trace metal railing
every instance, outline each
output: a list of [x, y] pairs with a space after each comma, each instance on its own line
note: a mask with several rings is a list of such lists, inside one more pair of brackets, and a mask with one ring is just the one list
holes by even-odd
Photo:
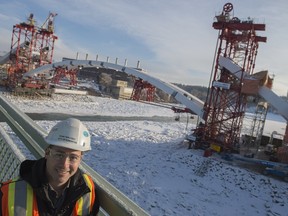
[[0, 170], [1, 168], [0, 177], [0, 182], [3, 182], [16, 177], [18, 176], [20, 163], [24, 160], [25, 160], [25, 156], [17, 149], [17, 147], [12, 140], [7, 134], [4, 129], [0, 126]]
[[[4, 98], [0, 94], [0, 114], [3, 115], [6, 122], [27, 148], [36, 159], [43, 157], [45, 148], [48, 146], [44, 139], [47, 134], [45, 130], [38, 125], [28, 116], [15, 106], [11, 104]], [[150, 215], [107, 181], [103, 177], [82, 161], [80, 167], [85, 172], [91, 175], [97, 187], [97, 196], [99, 199], [101, 207], [100, 210], [99, 215], [115, 215], [119, 216], [134, 215], [145, 216]], [[19, 167], [20, 164], [25, 158], [18, 149], [17, 145], [13, 143], [12, 139], [8, 136], [4, 130], [0, 126], [0, 182], [5, 181], [18, 175]]]

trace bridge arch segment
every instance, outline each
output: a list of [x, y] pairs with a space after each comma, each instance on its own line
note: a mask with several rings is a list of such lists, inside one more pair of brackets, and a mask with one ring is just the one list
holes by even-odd
[[68, 61], [56, 62], [58, 63], [49, 64], [39, 67], [24, 74], [24, 78], [32, 77], [36, 76], [40, 74], [50, 73], [50, 71], [58, 67], [67, 67], [68, 69], [72, 69], [82, 67], [97, 67], [102, 68], [113, 69], [117, 71], [129, 74], [142, 79], [142, 80], [146, 81], [170, 95], [174, 97], [178, 102], [184, 105], [197, 115], [202, 118], [203, 116], [203, 110], [204, 102], [199, 99], [191, 94], [174, 85], [170, 83], [165, 82], [159, 79], [154, 77], [147, 73], [135, 68], [123, 66], [116, 64], [101, 61], [85, 60], [66, 60]]

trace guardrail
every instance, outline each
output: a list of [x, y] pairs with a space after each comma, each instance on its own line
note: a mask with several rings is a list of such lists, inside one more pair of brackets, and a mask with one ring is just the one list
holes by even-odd
[[0, 126], [0, 170], [1, 168], [0, 177], [0, 182], [6, 181], [6, 180], [14, 178], [18, 176], [20, 163], [24, 160], [25, 160], [25, 156], [17, 149], [17, 147], [12, 140], [7, 134], [4, 129]]
[[[16, 107], [9, 103], [5, 98], [0, 95], [0, 112], [4, 117], [7, 123], [10, 127], [21, 140], [36, 159], [43, 157], [45, 148], [47, 147], [47, 143], [43, 139], [48, 133], [38, 125], [28, 116]], [[90, 174], [94, 181], [97, 187], [97, 193], [101, 206], [99, 215], [108, 215], [127, 216], [125, 215], [145, 216], [150, 215], [107, 181], [103, 177], [82, 161], [80, 167], [85, 172]], [[1, 127], [0, 130], [0, 182], [5, 181], [18, 175], [19, 165], [25, 158], [18, 149], [11, 139]]]

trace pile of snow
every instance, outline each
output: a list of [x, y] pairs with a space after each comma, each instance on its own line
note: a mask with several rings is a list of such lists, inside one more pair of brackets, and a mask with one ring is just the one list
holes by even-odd
[[[85, 122], [92, 135], [92, 151], [84, 155], [84, 161], [131, 199], [152, 215], [175, 215], [208, 216], [213, 215], [217, 216], [234, 215], [244, 216], [259, 215], [287, 215], [288, 195], [288, 184], [284, 182], [228, 164], [216, 157], [204, 158], [201, 150], [187, 150], [187, 144], [182, 142], [187, 131], [185, 122], [162, 122], [140, 121], [89, 122]], [[26, 112], [56, 112], [105, 115], [120, 116], [174, 116], [173, 112], [167, 109], [131, 101], [120, 101], [112, 99], [93, 97], [77, 97], [55, 96], [49, 100], [31, 100], [9, 96], [8, 99], [22, 110]], [[48, 131], [57, 122], [53, 121], [37, 121], [38, 124]], [[271, 127], [274, 131], [280, 125], [275, 121]], [[8, 127], [3, 123], [2, 125], [9, 131]], [[268, 121], [265, 126], [269, 125]]]

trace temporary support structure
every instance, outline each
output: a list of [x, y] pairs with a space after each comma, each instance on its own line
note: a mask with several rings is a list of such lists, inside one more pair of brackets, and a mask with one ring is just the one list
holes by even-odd
[[[235, 144], [239, 142], [240, 132], [246, 107], [247, 94], [242, 92], [242, 87], [244, 80], [244, 71], [251, 75], [253, 73], [259, 42], [266, 42], [266, 37], [261, 37], [256, 35], [256, 31], [265, 31], [265, 24], [255, 24], [252, 19], [242, 21], [236, 17], [232, 17], [233, 5], [230, 3], [226, 3], [223, 8], [223, 12], [218, 16], [216, 16], [216, 20], [213, 24], [214, 29], [219, 30], [219, 34], [215, 59], [211, 75], [208, 94], [204, 106], [204, 110], [203, 119], [205, 120], [205, 124], [201, 124], [196, 130], [204, 131], [203, 135], [198, 142], [210, 145], [217, 145], [224, 151], [233, 149]], [[219, 60], [221, 57], [228, 58], [241, 67], [240, 76], [232, 73], [225, 68], [219, 65]], [[257, 94], [256, 90], [253, 94]]]
[[78, 68], [70, 69], [67, 68], [69, 67], [56, 67], [55, 70], [54, 75], [51, 81], [51, 83], [55, 84], [59, 84], [61, 80], [61, 79], [66, 78], [68, 82], [67, 81], [67, 85], [74, 86], [78, 85], [77, 84], [77, 76]]
[[[248, 136], [247, 136], [245, 140], [242, 140], [242, 144], [243, 144], [242, 148], [248, 153], [252, 153], [255, 155], [257, 155], [259, 148], [261, 144], [266, 118], [268, 110], [268, 103], [266, 102], [261, 102], [263, 101], [259, 102], [258, 103], [256, 107], [255, 113], [251, 113], [249, 116], [245, 116], [245, 120], [246, 118], [248, 120], [246, 121], [251, 123], [251, 126], [248, 125], [247, 129], [249, 130], [248, 134], [250, 135]], [[259, 101], [259, 97], [254, 99], [258, 99]]]
[[33, 41], [35, 37], [37, 30], [34, 25], [35, 22], [33, 18], [33, 14], [29, 15], [28, 22], [14, 25], [13, 28], [11, 44], [10, 55], [11, 65], [8, 69], [8, 81], [9, 85], [13, 88], [17, 85], [19, 79], [23, 76], [21, 75], [33, 68], [32, 67], [32, 61]]
[[10, 62], [10, 66], [8, 69], [8, 81], [11, 88], [15, 87], [23, 81], [22, 78], [23, 74], [40, 66], [47, 64], [51, 64], [52, 62], [54, 47], [54, 43], [57, 38], [54, 34], [53, 19], [57, 14], [50, 13], [47, 19], [48, 23], [47, 25], [44, 23], [41, 28], [35, 26], [34, 16], [31, 12], [27, 21], [13, 26], [13, 30], [11, 42], [10, 57], [9, 55]]
[[52, 62], [54, 50], [54, 44], [55, 42], [58, 38], [54, 34], [54, 24], [53, 22], [54, 18], [57, 14], [54, 13], [50, 13], [44, 24], [41, 26], [37, 32], [35, 39], [34, 47], [35, 57], [33, 60], [36, 68], [43, 65], [47, 64], [51, 64]]
[[144, 81], [141, 79], [137, 79], [136, 81], [135, 79], [134, 85], [133, 92], [132, 90], [131, 100], [135, 100], [138, 101], [141, 99], [147, 101], [154, 101], [154, 97], [156, 89], [155, 87], [146, 81]]

